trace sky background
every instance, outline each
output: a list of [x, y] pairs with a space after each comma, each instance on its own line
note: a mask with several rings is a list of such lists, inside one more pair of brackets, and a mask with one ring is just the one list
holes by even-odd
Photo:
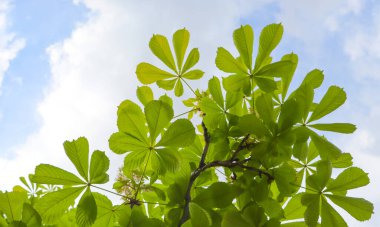
[[204, 88], [205, 82], [213, 75], [224, 76], [215, 68], [214, 61], [217, 47], [223, 46], [235, 53], [231, 32], [242, 24], [249, 24], [254, 28], [256, 41], [261, 30], [266, 24], [282, 22], [285, 30], [282, 41], [272, 56], [277, 60], [284, 54], [294, 52], [300, 57], [292, 88], [296, 87], [305, 74], [315, 68], [324, 70], [325, 78], [324, 85], [317, 91], [317, 97], [321, 97], [330, 85], [343, 86], [348, 96], [346, 103], [335, 113], [326, 118], [333, 122], [353, 122], [359, 129], [352, 135], [328, 135], [330, 139], [344, 151], [352, 153], [355, 164], [369, 173], [371, 181], [369, 186], [355, 190], [349, 195], [367, 198], [375, 204], [375, 213], [369, 222], [360, 223], [351, 218], [346, 218], [351, 226], [376, 226], [380, 221], [379, 211], [380, 205], [380, 153], [377, 147], [380, 136], [380, 98], [379, 94], [380, 76], [380, 3], [375, 0], [322, 0], [316, 1], [276, 0], [211, 0], [177, 1], [87, 0], [36, 0], [32, 1], [14, 0], [0, 0], [0, 188], [10, 190], [12, 186], [19, 183], [18, 178], [33, 172], [38, 163], [50, 163], [66, 169], [74, 170], [64, 153], [62, 143], [80, 136], [87, 136], [92, 150], [98, 149], [106, 151], [111, 159], [111, 180], [115, 175], [116, 170], [122, 163], [122, 159], [108, 151], [108, 138], [116, 129], [116, 108], [121, 101], [128, 98], [135, 100], [135, 89], [138, 84], [134, 71], [137, 64], [142, 61], [160, 64], [149, 51], [148, 42], [153, 33], [171, 36], [177, 29], [185, 27], [191, 32], [190, 46], [200, 48], [201, 58], [197, 66], [207, 72], [202, 82], [194, 82], [191, 86]]

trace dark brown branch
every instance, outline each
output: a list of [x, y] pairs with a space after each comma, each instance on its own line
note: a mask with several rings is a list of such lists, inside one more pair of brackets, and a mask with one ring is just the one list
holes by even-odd
[[202, 125], [204, 137], [205, 144], [200, 161], [199, 166], [200, 167], [204, 166], [205, 165], [205, 161], [208, 150], [209, 145], [210, 141], [210, 136], [208, 132], [208, 130], [203, 121], [202, 120]]
[[247, 134], [242, 140], [239, 144], [239, 145], [233, 154], [231, 160], [234, 160], [237, 156], [239, 152], [245, 148], [246, 148], [246, 144], [245, 144], [248, 139], [250, 135], [251, 134]]

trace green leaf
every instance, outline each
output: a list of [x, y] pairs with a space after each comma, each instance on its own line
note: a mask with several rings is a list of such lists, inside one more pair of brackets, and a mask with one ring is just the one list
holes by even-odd
[[88, 165], [89, 147], [88, 140], [84, 137], [80, 137], [76, 140], [70, 141], [65, 141], [63, 145], [64, 145], [65, 152], [66, 154], [69, 158], [76, 168], [79, 174], [87, 181], [88, 181]]
[[174, 92], [174, 94], [178, 97], [182, 96], [184, 91], [183, 86], [183, 85], [180, 79], [178, 79], [175, 85]]
[[156, 57], [157, 57], [166, 65], [171, 69], [176, 72], [176, 69], [173, 56], [167, 39], [165, 36], [159, 35], [153, 35], [149, 43], [149, 47]]
[[325, 195], [333, 202], [348, 212], [351, 216], [360, 221], [364, 221], [370, 219], [373, 213], [373, 208], [374, 210], [373, 204], [366, 200], [361, 198], [356, 198], [337, 195], [333, 195], [327, 194]]
[[259, 205], [264, 208], [266, 214], [271, 218], [273, 218], [280, 219], [284, 217], [284, 212], [279, 202], [270, 198], [266, 199], [266, 200], [259, 202]]
[[153, 93], [150, 87], [146, 86], [140, 86], [142, 87], [138, 87], [136, 93], [137, 97], [141, 103], [145, 106], [148, 103], [154, 99], [153, 94]]
[[174, 33], [173, 38], [173, 45], [176, 56], [177, 63], [178, 69], [181, 69], [182, 67], [183, 60], [188, 46], [190, 35], [188, 31], [184, 28], [179, 30], [178, 30]]
[[301, 117], [298, 103], [293, 99], [289, 99], [282, 105], [281, 110], [278, 121], [279, 131], [281, 132], [285, 131], [290, 128], [299, 121]]
[[135, 151], [128, 154], [124, 159], [124, 170], [126, 170], [128, 171], [137, 169], [143, 165], [146, 162], [147, 154], [149, 154], [149, 152], [152, 152], [148, 149], [140, 151]]
[[159, 87], [166, 90], [173, 90], [173, 89], [175, 85], [178, 80], [178, 78], [174, 78], [176, 79], [165, 80], [161, 80], [156, 82], [158, 87]]
[[253, 75], [256, 77], [282, 77], [292, 73], [293, 72], [295, 67], [295, 63], [289, 60], [284, 60], [269, 64], [264, 66], [260, 69]]
[[193, 143], [196, 135], [195, 133], [195, 129], [191, 122], [189, 120], [185, 119], [178, 119], [169, 126], [169, 127], [162, 136], [161, 140], [160, 140], [156, 146], [163, 146], [180, 147], [184, 147], [189, 145]]
[[0, 192], [0, 211], [5, 214], [9, 222], [10, 221], [21, 220], [23, 205], [24, 203], [27, 199], [27, 195], [26, 193], [13, 191], [14, 192]]
[[224, 227], [238, 226], [241, 227], [251, 227], [251, 226], [238, 212], [234, 210], [229, 210], [231, 211], [227, 211], [223, 216], [223, 218], [221, 226]]
[[283, 76], [282, 74], [281, 85], [281, 90], [282, 100], [284, 100], [286, 96], [290, 83], [291, 82], [295, 71], [298, 63], [298, 57], [296, 54], [292, 53], [290, 54], [284, 55], [281, 60], [284, 61], [290, 61], [293, 63], [293, 67], [286, 73]]
[[91, 158], [90, 167], [90, 180], [89, 182], [93, 184], [103, 184], [109, 181], [109, 177], [107, 173], [106, 172], [109, 168], [109, 163], [110, 163], [108, 158], [105, 154], [105, 152], [99, 151], [94, 151]]
[[309, 130], [311, 138], [321, 157], [321, 159], [326, 159], [333, 160], [339, 157], [341, 154], [342, 153], [339, 148], [324, 138], [320, 136], [314, 132], [310, 130]]
[[260, 77], [254, 77], [254, 80], [260, 89], [265, 92], [270, 93], [277, 89], [277, 87], [276, 83], [273, 79]]
[[112, 134], [109, 140], [109, 146], [112, 151], [117, 154], [123, 154], [127, 152], [134, 151], [140, 151], [145, 150], [150, 147], [149, 146], [149, 145], [130, 135], [122, 132], [117, 132]]
[[304, 206], [302, 206], [301, 199], [303, 194], [301, 193], [302, 194], [297, 194], [290, 198], [289, 202], [287, 203], [285, 208], [284, 209], [284, 215], [287, 220], [298, 219], [302, 218], [304, 217], [304, 213], [306, 209], [306, 207]]
[[304, 193], [302, 196], [301, 201], [304, 206], [307, 206], [306, 210], [304, 214], [305, 223], [309, 226], [313, 227], [317, 226], [319, 216], [320, 208], [320, 195], [316, 194]]
[[273, 175], [278, 188], [280, 192], [283, 196], [290, 196], [294, 193], [295, 193], [297, 189], [295, 185], [297, 182], [295, 169], [288, 165], [289, 164], [284, 163], [278, 168], [273, 169]]
[[135, 137], [146, 144], [148, 144], [147, 133], [147, 129], [145, 125], [146, 121], [143, 113], [141, 109], [138, 105], [133, 102], [129, 100], [125, 100], [119, 105], [117, 114], [118, 114], [117, 124], [118, 126], [119, 131], [127, 133]]
[[86, 184], [86, 182], [82, 180], [75, 175], [67, 171], [57, 167], [47, 164], [39, 164], [35, 169], [35, 174], [31, 176], [31, 181], [35, 183], [44, 184], [66, 185], [71, 185]]
[[105, 196], [101, 194], [92, 192], [94, 193], [92, 193], [96, 202], [97, 208], [97, 216], [96, 220], [94, 224], [94, 227], [114, 227], [119, 217], [123, 216], [124, 219], [128, 224], [131, 213], [131, 208], [128, 206], [123, 205], [117, 206], [113, 206], [111, 201]]
[[282, 37], [283, 31], [283, 26], [280, 24], [272, 24], [267, 26], [261, 31], [258, 52], [256, 59], [255, 66], [255, 70], [257, 70], [261, 67], [262, 67], [264, 62], [266, 62], [274, 48], [278, 45]]
[[348, 226], [347, 224], [338, 212], [330, 205], [328, 203], [326, 200], [327, 199], [322, 199], [321, 212], [321, 225], [324, 226], [339, 226], [345, 227], [343, 226]]
[[206, 189], [200, 192], [192, 201], [200, 205], [205, 208], [225, 208], [231, 205], [233, 199], [237, 197], [240, 193], [241, 192], [237, 186], [222, 182], [218, 182], [214, 183]]
[[224, 101], [223, 94], [221, 88], [219, 79], [217, 77], [213, 76], [213, 78], [209, 80], [208, 84], [208, 88], [210, 93], [211, 94], [214, 101], [222, 108], [224, 108]]
[[219, 47], [217, 51], [217, 55], [215, 61], [216, 66], [221, 70], [228, 73], [238, 73], [247, 74], [247, 72], [243, 65], [232, 56], [230, 52], [229, 52], [225, 49], [221, 47]]
[[222, 84], [223, 82], [223, 87], [228, 91], [233, 92], [237, 92], [241, 90], [245, 91], [243, 90], [248, 86], [249, 88], [250, 84], [250, 81], [248, 76], [240, 74], [234, 74], [236, 75], [231, 75], [223, 79]]
[[190, 71], [185, 73], [181, 76], [184, 78], [192, 80], [196, 80], [202, 78], [204, 74], [204, 72], [200, 70], [192, 70]]
[[167, 148], [163, 148], [159, 149], [155, 149], [151, 155], [150, 160], [152, 164], [153, 169], [158, 172], [158, 173], [163, 174], [167, 171], [172, 172], [178, 171], [178, 170], [180, 166], [180, 156], [177, 150], [175, 150]]
[[52, 224], [56, 223], [61, 216], [68, 210], [69, 206], [74, 205], [75, 200], [86, 187], [85, 186], [81, 187], [72, 187], [58, 190], [47, 194], [38, 200], [35, 206], [35, 208], [41, 216], [44, 223], [47, 224]]
[[332, 112], [342, 105], [345, 102], [346, 98], [346, 94], [343, 90], [343, 89], [336, 86], [330, 86], [328, 90], [320, 102], [315, 108], [313, 112], [308, 121], [309, 122], [315, 121]]
[[346, 168], [352, 166], [353, 162], [352, 161], [352, 156], [348, 153], [342, 153], [338, 158], [332, 161], [332, 166], [335, 168]]
[[317, 129], [317, 130], [328, 131], [343, 133], [347, 133], [348, 134], [352, 133], [356, 130], [356, 126], [352, 124], [348, 123], [332, 123], [330, 124], [317, 124], [307, 125], [310, 127]]
[[307, 178], [307, 185], [308, 185], [317, 190], [320, 192], [324, 189], [331, 176], [332, 170], [331, 162], [326, 160], [320, 160], [317, 164], [317, 169], [316, 173], [312, 175]]
[[239, 120], [238, 127], [245, 133], [253, 134], [259, 137], [264, 136], [269, 136], [270, 134], [269, 130], [268, 130], [262, 122], [262, 121], [257, 118], [254, 114], [248, 114], [250, 115], [245, 115], [239, 118]]
[[291, 94], [289, 98], [295, 98], [300, 107], [300, 113], [301, 111], [303, 121], [306, 121], [313, 103], [314, 95], [314, 91], [312, 87], [308, 84], [301, 84], [301, 86]]
[[190, 214], [192, 227], [202, 227], [211, 226], [212, 222], [212, 220], [210, 216], [207, 211], [195, 203], [191, 202], [190, 201], [189, 206]]
[[312, 88], [316, 89], [316, 88], [320, 87], [324, 79], [323, 71], [316, 69], [313, 70], [307, 74], [302, 83], [302, 85], [304, 84], [308, 84], [313, 87]]
[[89, 188], [88, 188], [82, 196], [78, 204], [76, 212], [76, 223], [80, 226], [81, 226], [85, 227], [90, 226], [95, 222], [97, 215], [97, 206], [94, 197], [91, 192]]
[[176, 76], [170, 73], [160, 69], [148, 63], [142, 62], [144, 63], [141, 63], [137, 66], [136, 73], [138, 80], [143, 84], [149, 84], [166, 79], [176, 77]]
[[252, 68], [252, 62], [253, 44], [254, 34], [252, 28], [248, 25], [244, 25], [246, 26], [242, 26], [234, 31], [233, 33], [233, 37], [234, 43], [239, 53], [242, 58], [244, 63], [249, 70], [253, 69]]
[[36, 227], [41, 226], [41, 218], [37, 211], [31, 205], [27, 203], [24, 203], [23, 205], [22, 218], [22, 222], [26, 224], [28, 226]]
[[360, 187], [367, 185], [369, 182], [368, 174], [366, 173], [361, 169], [357, 167], [350, 167], [338, 175], [336, 179], [330, 182], [327, 186], [326, 192], [327, 191], [343, 191]]
[[147, 104], [144, 110], [150, 134], [151, 142], [152, 144], [161, 132], [163, 128], [167, 126], [174, 115], [172, 107], [170, 106], [166, 103], [162, 101], [154, 100]]
[[272, 97], [270, 94], [262, 94], [256, 98], [255, 107], [256, 105], [256, 110], [258, 113], [261, 119], [263, 119], [264, 122], [272, 122], [274, 118], [273, 108], [274, 108]]
[[196, 64], [199, 60], [199, 52], [197, 48], [193, 48], [190, 52], [184, 65], [181, 72], [183, 75], [186, 72]]

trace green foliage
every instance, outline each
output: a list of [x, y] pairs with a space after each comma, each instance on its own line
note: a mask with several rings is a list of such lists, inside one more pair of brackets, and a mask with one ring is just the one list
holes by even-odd
[[[184, 28], [173, 33], [172, 46], [164, 35], [154, 35], [148, 44], [154, 55], [165, 65], [164, 70], [145, 61], [137, 66], [136, 74], [143, 86], [137, 88], [136, 95], [142, 106], [127, 99], [119, 105], [117, 112], [117, 130], [109, 138], [109, 149], [125, 160], [111, 191], [98, 185], [109, 182], [108, 169], [110, 164], [106, 152], [94, 151], [90, 157], [88, 140], [83, 137], [63, 143], [65, 151], [77, 172], [73, 173], [48, 164], [39, 164], [27, 182], [25, 178], [19, 178], [25, 187], [15, 186], [12, 192], [0, 192], [0, 226], [129, 226], [133, 227], [156, 226], [231, 227], [268, 226], [348, 226], [335, 207], [340, 207], [357, 220], [361, 221], [370, 220], [374, 205], [365, 199], [348, 196], [349, 190], [365, 186], [369, 183], [368, 174], [353, 164], [351, 155], [343, 152], [319, 132], [325, 131], [343, 133], [354, 133], [356, 126], [349, 123], [326, 123], [319, 121], [345, 103], [346, 94], [342, 88], [331, 86], [319, 102], [313, 98], [324, 79], [323, 71], [315, 69], [308, 73], [300, 85], [293, 92], [288, 91], [298, 63], [298, 56], [293, 53], [285, 54], [279, 61], [274, 61], [271, 55], [283, 36], [282, 24], [272, 24], [265, 27], [260, 34], [256, 58], [254, 54], [254, 31], [248, 24], [233, 31], [233, 40], [239, 56], [236, 57], [223, 47], [218, 48], [215, 63], [220, 70], [227, 74], [222, 77], [210, 77], [207, 91], [193, 90], [187, 80], [199, 80], [205, 72], [193, 68], [199, 60], [199, 52], [196, 47], [187, 52], [190, 41], [190, 33]], [[167, 95], [155, 99], [153, 90], [148, 85], [154, 83], [165, 90], [173, 90], [175, 96], [183, 96], [184, 84], [195, 96], [182, 101], [189, 111], [173, 116], [178, 103]], [[118, 195], [123, 199], [116, 206], [104, 195], [94, 191], [94, 189]], [[339, 173], [332, 178], [335, 169], [342, 169]], [[200, 113], [200, 117], [191, 120], [195, 113]]]

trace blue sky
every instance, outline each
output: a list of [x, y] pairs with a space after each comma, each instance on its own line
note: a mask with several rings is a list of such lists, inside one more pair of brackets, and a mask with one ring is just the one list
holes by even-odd
[[[37, 0], [33, 1], [13, 0], [0, 0], [0, 38], [0, 56], [0, 138], [0, 165], [3, 169], [0, 174], [0, 181], [8, 188], [17, 183], [18, 177], [32, 172], [37, 163], [46, 162], [69, 168], [62, 149], [62, 142], [81, 136], [87, 136], [93, 149], [108, 150], [107, 139], [115, 129], [115, 107], [125, 98], [134, 99], [137, 82], [134, 72], [137, 64], [142, 61], [156, 62], [149, 51], [147, 43], [153, 32], [169, 36], [178, 28], [187, 27], [191, 33], [191, 45], [201, 48], [201, 59], [199, 66], [207, 72], [205, 80], [213, 75], [222, 75], [213, 64], [217, 46], [224, 46], [228, 49], [233, 50], [232, 31], [242, 24], [252, 24], [257, 41], [262, 27], [267, 24], [280, 22], [284, 25], [285, 31], [282, 41], [273, 56], [278, 60], [284, 53], [295, 52], [300, 58], [293, 89], [307, 72], [315, 68], [325, 70], [325, 81], [317, 96], [321, 97], [330, 85], [343, 86], [348, 95], [348, 100], [341, 109], [329, 117], [329, 121], [352, 122], [359, 127], [353, 135], [333, 135], [332, 140], [343, 150], [353, 153], [355, 163], [369, 173], [372, 181], [370, 186], [356, 191], [352, 195], [363, 196], [375, 203], [376, 212], [380, 206], [380, 193], [376, 192], [380, 185], [380, 170], [377, 166], [380, 161], [380, 154], [376, 146], [379, 140], [380, 114], [378, 89], [380, 78], [380, 5], [376, 0], [322, 0], [318, 1], [274, 0], [237, 0], [181, 1], [73, 0]], [[370, 222], [360, 223], [349, 220], [354, 226], [374, 226], [380, 220], [376, 213]], [[120, 158], [110, 153], [114, 172], [121, 163]], [[204, 83], [194, 84], [202, 87]]]

